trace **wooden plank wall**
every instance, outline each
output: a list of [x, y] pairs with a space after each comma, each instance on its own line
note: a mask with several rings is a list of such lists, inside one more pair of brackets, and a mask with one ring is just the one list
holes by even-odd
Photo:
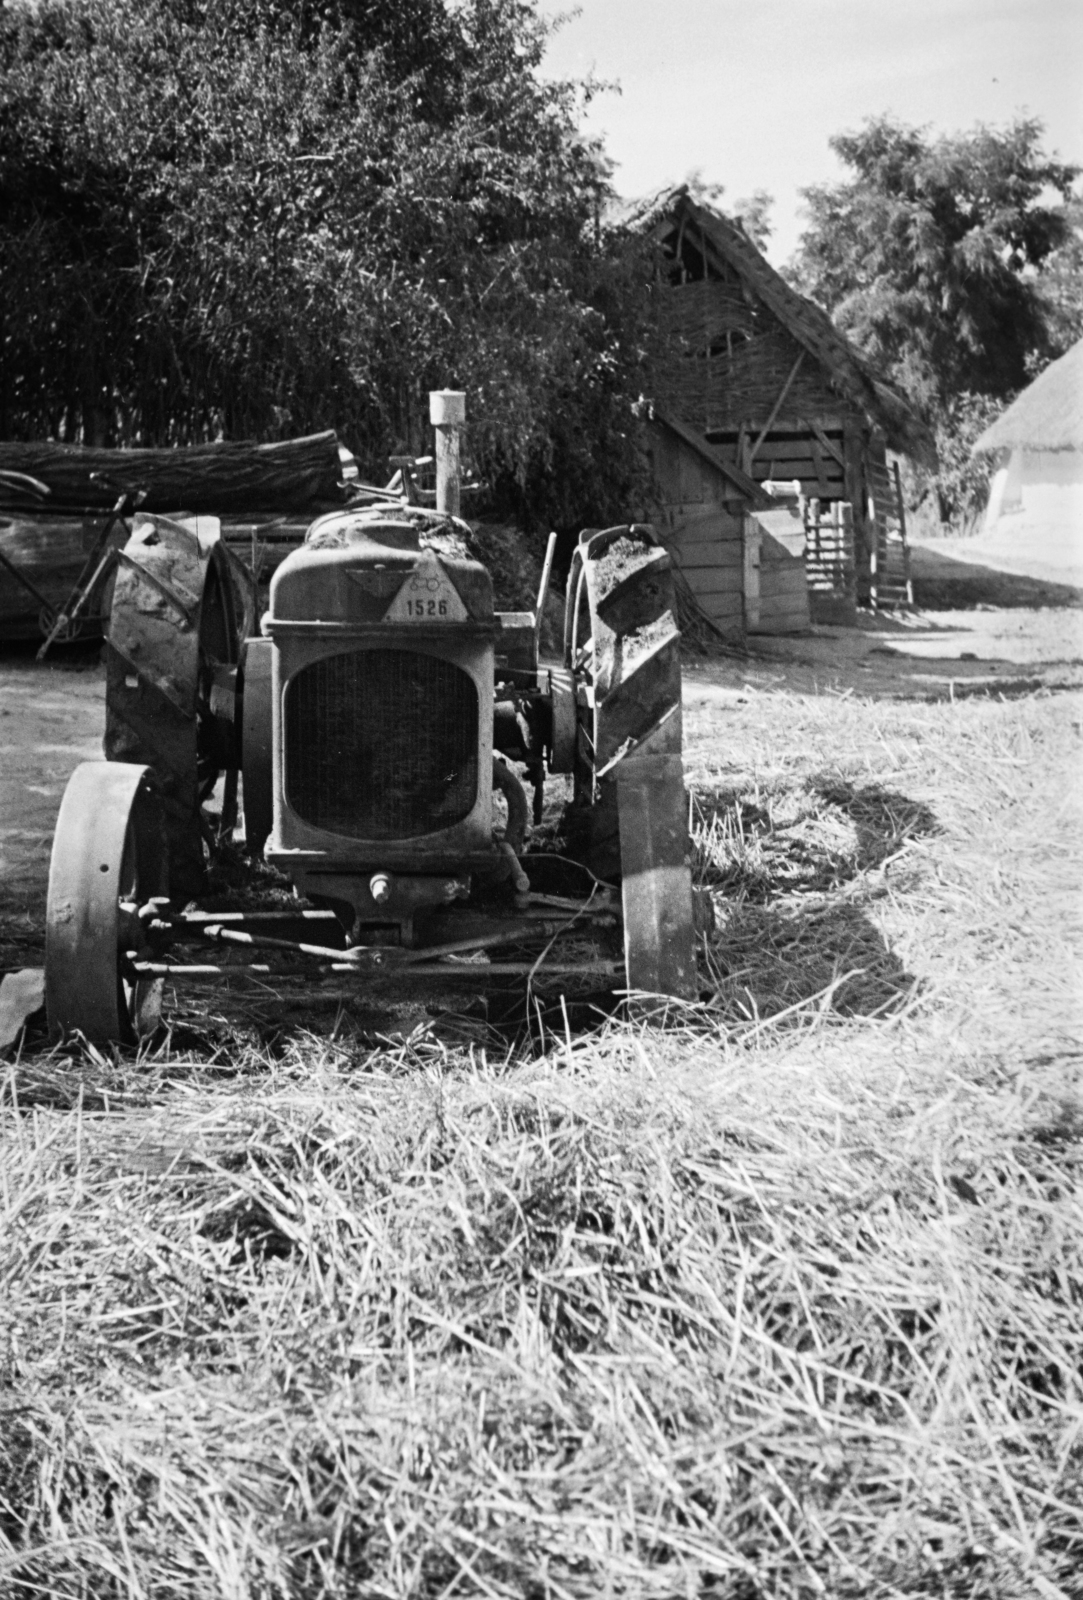
[[722, 631], [736, 638], [744, 631], [742, 518], [715, 503], [704, 502], [686, 507], [686, 516], [671, 525], [663, 535], [700, 607]]
[[811, 625], [808, 589], [805, 566], [805, 530], [800, 516], [793, 510], [785, 508], [776, 511], [747, 513], [746, 538], [759, 544], [759, 619], [748, 631], [760, 634], [807, 633]]
[[712, 433], [708, 437], [725, 458], [744, 468], [760, 484], [769, 479], [787, 481], [799, 479], [804, 497], [830, 501], [847, 499], [844, 468], [839, 456], [845, 459], [845, 439], [843, 423], [837, 418], [813, 418], [818, 432], [804, 420], [775, 426], [766, 435], [749, 468], [746, 457], [759, 435], [761, 425], [750, 422], [741, 429]]
[[743, 503], [728, 479], [668, 430], [660, 426], [653, 428], [650, 445], [656, 496], [655, 524], [704, 613], [726, 634], [738, 639], [744, 631], [743, 568]]

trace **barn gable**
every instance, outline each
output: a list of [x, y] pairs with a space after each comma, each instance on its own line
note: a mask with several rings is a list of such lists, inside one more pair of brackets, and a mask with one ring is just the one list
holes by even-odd
[[707, 443], [718, 460], [738, 471], [753, 490], [745, 496], [748, 509], [756, 509], [755, 491], [768, 481], [799, 482], [801, 496], [830, 512], [844, 501], [852, 505], [858, 593], [862, 599], [880, 605], [905, 601], [909, 595], [903, 515], [897, 477], [888, 467], [887, 448], [932, 466], [936, 458], [932, 434], [898, 390], [872, 371], [821, 309], [791, 289], [736, 224], [693, 201], [683, 187], [659, 198], [637, 213], [631, 223], [657, 240], [664, 272], [658, 285], [661, 350], [650, 377], [657, 415]]

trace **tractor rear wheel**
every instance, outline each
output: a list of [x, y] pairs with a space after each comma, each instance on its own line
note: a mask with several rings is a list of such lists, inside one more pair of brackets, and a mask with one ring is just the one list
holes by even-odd
[[592, 870], [602, 879], [620, 879], [624, 912], [626, 970], [630, 989], [687, 998], [697, 991], [686, 797], [681, 758], [681, 711], [680, 640], [670, 556], [649, 527], [634, 525], [583, 533], [573, 556], [566, 603], [565, 664], [573, 677], [577, 721], [574, 772], [573, 830]]
[[73, 773], [62, 800], [50, 860], [46, 924], [45, 979], [47, 1018], [54, 1038], [77, 1031], [93, 1042], [131, 1042], [154, 1029], [158, 1021], [162, 981], [139, 979], [128, 967], [127, 951], [140, 948], [142, 936], [137, 909], [166, 890], [166, 858], [162, 811], [153, 776], [147, 767], [109, 762], [84, 762]]
[[163, 517], [141, 516], [119, 558], [108, 627], [105, 753], [108, 760], [145, 765], [154, 771], [161, 789], [169, 854], [169, 888], [175, 898], [186, 899], [200, 892], [206, 882], [201, 808], [223, 771], [234, 775], [239, 763], [237, 728], [238, 601], [228, 558], [218, 542], [205, 542], [181, 523]]

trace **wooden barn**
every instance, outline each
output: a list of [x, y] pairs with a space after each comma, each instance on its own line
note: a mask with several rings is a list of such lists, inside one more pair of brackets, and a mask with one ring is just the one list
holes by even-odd
[[[935, 467], [935, 446], [931, 433], [897, 389], [871, 369], [820, 308], [790, 288], [737, 224], [692, 200], [684, 187], [657, 198], [635, 216], [633, 225], [651, 234], [660, 249], [664, 277], [659, 285], [661, 341], [650, 380], [655, 417], [651, 443], [666, 521], [676, 538], [680, 517], [675, 511], [672, 437], [678, 432], [687, 454], [695, 439], [707, 448], [701, 456], [716, 485], [715, 498], [731, 520], [774, 505], [762, 485], [798, 482], [806, 519], [813, 502], [809, 568], [813, 597], [852, 580], [860, 603], [883, 607], [910, 599], [905, 526], [897, 469], [888, 463], [888, 450]], [[723, 572], [736, 573], [733, 525], [700, 523], [677, 536], [677, 545], [717, 542], [717, 573], [689, 581], [707, 600], [722, 592]], [[845, 536], [836, 506], [852, 506], [851, 573], [847, 576]], [[717, 603], [705, 608], [721, 618], [727, 607]], [[751, 560], [743, 550], [740, 570], [743, 576]], [[730, 595], [727, 614], [736, 614], [738, 602]]]

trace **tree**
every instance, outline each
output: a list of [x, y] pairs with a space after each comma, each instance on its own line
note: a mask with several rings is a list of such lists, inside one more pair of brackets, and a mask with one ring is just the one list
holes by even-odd
[[1022, 118], [1003, 130], [980, 126], [967, 133], [937, 136], [882, 116], [868, 121], [861, 131], [837, 136], [830, 145], [855, 175], [844, 183], [804, 190], [810, 220], [791, 270], [798, 287], [825, 306], [859, 347], [933, 416], [962, 393], [1006, 399], [1027, 381], [1032, 364], [1055, 353], [1048, 318], [1038, 286], [1038, 271], [1070, 235], [1065, 205], [1046, 202], [1050, 189], [1067, 202], [1080, 169], [1048, 156], [1040, 149], [1042, 124]]
[[774, 196], [762, 189], [757, 189], [750, 195], [735, 202], [732, 211], [733, 218], [761, 252], [766, 250], [767, 244], [774, 229], [770, 219], [770, 211], [774, 204]]
[[775, 199], [767, 190], [757, 189], [750, 195], [731, 204], [722, 204], [726, 186], [720, 182], [704, 180], [701, 168], [692, 168], [684, 180], [691, 198], [698, 204], [721, 211], [731, 220], [737, 223], [757, 248], [764, 251], [774, 228], [770, 221], [770, 212]]
[[1065, 209], [1068, 237], [1046, 258], [1036, 284], [1054, 354], [1062, 354], [1083, 336], [1083, 196], [1072, 196]]
[[600, 150], [577, 132], [587, 86], [548, 81], [538, 73], [547, 29], [528, 0], [20, 0], [0, 12], [0, 338], [6, 379], [0, 390], [0, 435], [164, 444], [219, 437], [274, 437], [334, 425], [376, 474], [391, 449], [421, 449], [428, 441], [427, 390], [449, 384], [470, 390], [473, 452], [506, 503], [559, 521], [609, 516], [628, 493], [637, 465], [625, 395], [635, 393], [645, 296], [632, 291], [650, 270], [600, 224], [609, 178]]

